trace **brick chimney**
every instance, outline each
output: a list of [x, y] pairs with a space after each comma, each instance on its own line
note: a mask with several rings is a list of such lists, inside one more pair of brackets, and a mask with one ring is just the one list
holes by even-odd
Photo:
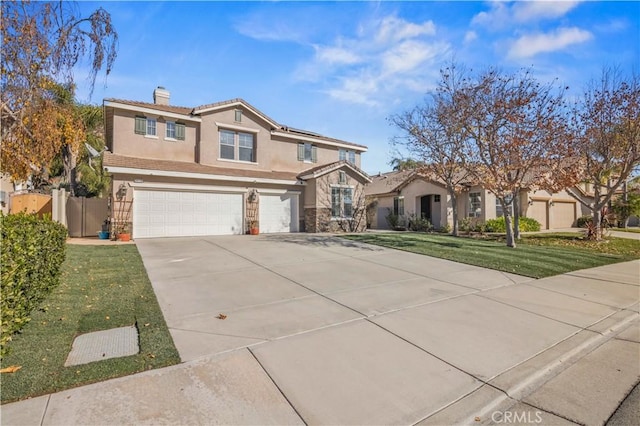
[[153, 93], [154, 103], [160, 105], [169, 105], [170, 93], [170, 92], [163, 87], [162, 86], [158, 86], [154, 91]]

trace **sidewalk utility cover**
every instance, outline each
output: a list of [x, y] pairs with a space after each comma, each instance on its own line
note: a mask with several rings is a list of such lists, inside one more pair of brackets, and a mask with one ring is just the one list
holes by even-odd
[[71, 351], [65, 363], [65, 366], [79, 365], [111, 358], [122, 357], [137, 354], [139, 351], [137, 330], [135, 326], [129, 326], [83, 334], [75, 338]]

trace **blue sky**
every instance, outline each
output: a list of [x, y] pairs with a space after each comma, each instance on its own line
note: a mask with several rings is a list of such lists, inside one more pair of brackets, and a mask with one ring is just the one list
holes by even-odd
[[[183, 106], [194, 106], [240, 97], [281, 124], [368, 146], [370, 150], [363, 156], [362, 169], [372, 174], [391, 169], [387, 163], [394, 154], [388, 140], [398, 132], [386, 121], [389, 116], [409, 109], [421, 103], [438, 78], [438, 70], [453, 59], [474, 70], [496, 65], [507, 72], [529, 66], [540, 81], [558, 80], [569, 87], [569, 95], [577, 95], [590, 79], [598, 76], [603, 66], [618, 66], [625, 72], [638, 71], [640, 52], [640, 2], [519, 1], [515, 2], [364, 2], [82, 2], [79, 7], [84, 14], [102, 5], [111, 15], [119, 38], [118, 58], [106, 82], [100, 74], [90, 103], [100, 103], [104, 97], [152, 102], [153, 88], [164, 85], [171, 93], [171, 104]], [[89, 101], [83, 73], [80, 69], [77, 75], [79, 100]]]

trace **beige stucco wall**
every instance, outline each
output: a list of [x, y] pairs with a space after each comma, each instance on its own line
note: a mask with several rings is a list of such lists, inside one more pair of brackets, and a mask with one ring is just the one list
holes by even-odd
[[[317, 147], [317, 163], [298, 161], [297, 156], [298, 144], [308, 142], [303, 140], [271, 134], [272, 129], [270, 124], [261, 117], [255, 115], [243, 108], [242, 122], [235, 122], [235, 110], [240, 108], [231, 105], [229, 108], [202, 114], [200, 142], [200, 160], [202, 164], [239, 169], [286, 171], [300, 172], [322, 164], [326, 164], [338, 161], [339, 157], [339, 151], [338, 147], [313, 142]], [[244, 128], [246, 132], [254, 134], [256, 138], [256, 162], [252, 163], [220, 159], [219, 152], [219, 130], [224, 129], [226, 124], [228, 130], [242, 132]], [[360, 154], [356, 152], [356, 165], [360, 167]]]
[[12, 194], [14, 190], [14, 186], [9, 176], [0, 175], [0, 191], [4, 191], [4, 202], [0, 203], [0, 211], [6, 215], [9, 211], [11, 194]]
[[[195, 123], [171, 118], [167, 119], [157, 116], [147, 115], [156, 119], [156, 137], [148, 136], [135, 133], [135, 115], [143, 116], [132, 111], [116, 110], [113, 115], [113, 138], [110, 142], [109, 148], [113, 153], [126, 156], [166, 160], [191, 162], [195, 161], [196, 155], [197, 128]], [[166, 138], [166, 121], [180, 122], [185, 124], [185, 140], [171, 140]]]

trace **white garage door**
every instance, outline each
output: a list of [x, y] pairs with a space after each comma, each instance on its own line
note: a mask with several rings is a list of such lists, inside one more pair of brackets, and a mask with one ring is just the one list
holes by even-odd
[[259, 231], [263, 233], [298, 232], [298, 194], [285, 193], [283, 194], [260, 194], [259, 203]]
[[216, 235], [239, 234], [243, 233], [243, 194], [233, 193], [187, 192], [159, 190], [148, 190], [136, 189], [134, 193], [133, 212], [133, 238], [184, 236]]

